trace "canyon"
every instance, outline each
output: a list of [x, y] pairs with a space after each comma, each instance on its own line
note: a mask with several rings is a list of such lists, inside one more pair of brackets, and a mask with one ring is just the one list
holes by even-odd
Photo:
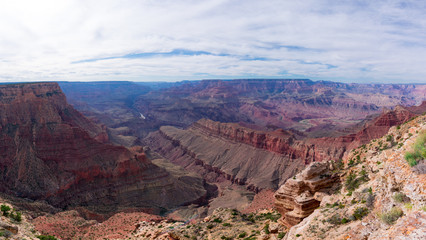
[[130, 149], [120, 146], [115, 146], [108, 143], [108, 136], [104, 127], [93, 123], [68, 104], [64, 95], [57, 83], [36, 83], [32, 84], [22, 84], [0, 85], [0, 107], [1, 123], [0, 127], [1, 149], [0, 153], [1, 191], [10, 195], [37, 200], [43, 200], [56, 207], [61, 208], [83, 207], [96, 213], [107, 214], [128, 208], [140, 208], [155, 212], [202, 200], [207, 193], [204, 187], [204, 179], [191, 175], [175, 176], [164, 169], [153, 164], [146, 156], [141, 146]]
[[[78, 83], [73, 82], [6, 84], [0, 84], [0, 163], [2, 200], [24, 212], [25, 218], [43, 234], [53, 234], [64, 239], [83, 237], [93, 239], [102, 238], [102, 227], [109, 229], [109, 236], [139, 239], [154, 232], [160, 236], [163, 232], [152, 231], [156, 224], [141, 223], [134, 229], [135, 222], [149, 220], [178, 229], [179, 226], [168, 221], [195, 221], [203, 228], [214, 225], [215, 216], [248, 231], [253, 228], [245, 224], [257, 218], [273, 230], [271, 237], [283, 236], [284, 232], [299, 234], [299, 226], [312, 215], [318, 216], [317, 207], [323, 207], [339, 189], [349, 172], [335, 166], [340, 162], [349, 169], [379, 154], [378, 149], [384, 147], [369, 148], [370, 154], [355, 154], [389, 133], [407, 131], [405, 123], [426, 113], [426, 85], [402, 84], [350, 84], [302, 79], [239, 79], [235, 80], [218, 80], [184, 81], [176, 83], [142, 83], [120, 82]], [[218, 238], [222, 233], [207, 229], [204, 233]], [[185, 235], [171, 230], [174, 239], [185, 239]], [[113, 231], [119, 224], [124, 229], [118, 235]], [[63, 231], [59, 224], [67, 225], [72, 231]], [[121, 221], [131, 215], [131, 221]], [[256, 229], [266, 236], [266, 230]], [[223, 231], [231, 236], [233, 231]], [[371, 162], [369, 167], [377, 171]]]

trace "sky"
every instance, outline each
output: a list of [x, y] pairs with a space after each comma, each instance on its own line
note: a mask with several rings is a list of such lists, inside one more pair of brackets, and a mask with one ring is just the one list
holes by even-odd
[[252, 0], [100, 0], [27, 0], [0, 0], [0, 82], [47, 81], [107, 81], [111, 80], [148, 81], [171, 81], [205, 79], [266, 78], [304, 78], [345, 82], [370, 83], [426, 83], [426, 1], [334, 0], [270, 0], [266, 1]]

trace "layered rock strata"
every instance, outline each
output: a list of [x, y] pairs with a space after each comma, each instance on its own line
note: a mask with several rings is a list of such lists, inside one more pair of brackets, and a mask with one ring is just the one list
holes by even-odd
[[276, 208], [282, 215], [282, 222], [289, 227], [297, 224], [312, 213], [320, 204], [321, 197], [325, 194], [328, 194], [339, 178], [338, 174], [333, 174], [330, 169], [330, 164], [327, 162], [321, 163], [317, 162], [310, 165], [304, 170], [293, 178], [288, 179], [285, 184], [281, 186], [275, 194], [275, 204]]
[[201, 199], [206, 195], [203, 180], [197, 177], [175, 178], [164, 169], [152, 164], [142, 150], [129, 150], [123, 147], [115, 146], [105, 143], [108, 140], [102, 128], [87, 119], [67, 103], [64, 95], [56, 82], [24, 84], [0, 85], [0, 191], [14, 196], [42, 200], [61, 208], [77, 206], [85, 206], [99, 212], [109, 212], [128, 207], [136, 207], [156, 210], [173, 207], [192, 202]]
[[346, 151], [367, 143], [372, 139], [383, 136], [391, 126], [398, 125], [416, 115], [416, 110], [400, 107], [393, 110], [389, 110], [367, 123], [359, 132], [335, 138], [307, 138], [290, 131], [281, 130], [271, 131], [261, 131], [248, 128], [236, 123], [221, 123], [206, 119], [201, 119], [185, 130], [169, 126], [162, 126], [159, 131], [152, 133], [145, 139], [145, 143], [164, 157], [181, 166], [199, 173], [210, 181], [218, 181], [222, 178], [241, 184], [246, 184], [248, 188], [256, 191], [264, 188], [277, 189], [287, 179], [312, 162], [334, 161], [342, 158]]
[[276, 189], [279, 184], [292, 175], [294, 175], [305, 164], [299, 159], [290, 159], [286, 156], [273, 152], [256, 148], [247, 144], [231, 141], [215, 135], [208, 136], [196, 129], [181, 130], [173, 127], [166, 126], [161, 128], [160, 131], [150, 134], [145, 141], [153, 150], [157, 152], [170, 161], [192, 171], [199, 173], [210, 182], [219, 182], [224, 180], [228, 180], [240, 185], [247, 185], [247, 188], [256, 191], [263, 189]]

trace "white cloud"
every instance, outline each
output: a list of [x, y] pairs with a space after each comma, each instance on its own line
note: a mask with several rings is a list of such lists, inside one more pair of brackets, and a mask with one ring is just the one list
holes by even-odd
[[[35, 81], [66, 80], [70, 81], [115, 80], [129, 80], [138, 81], [196, 79], [202, 78], [273, 77], [291, 78], [296, 77], [357, 82], [426, 82], [426, 42], [426, 20], [424, 16], [426, 5], [423, 1], [284, 1], [228, 0], [122, 1], [49, 0], [27, 1], [3, 1], [0, 10], [0, 81]], [[184, 55], [166, 54], [140, 58], [123, 58], [122, 56], [137, 53], [169, 53], [177, 49], [208, 52], [212, 54]], [[74, 63], [78, 61], [107, 58], [97, 61]]]

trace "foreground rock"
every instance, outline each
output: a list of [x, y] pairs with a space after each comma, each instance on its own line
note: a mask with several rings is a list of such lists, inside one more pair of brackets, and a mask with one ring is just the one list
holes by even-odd
[[[422, 168], [423, 160], [419, 162], [417, 166], [411, 167], [405, 159], [405, 154], [412, 149], [415, 139], [426, 132], [426, 116], [423, 115], [397, 127], [392, 127], [386, 136], [375, 140], [354, 150], [347, 154], [343, 168], [337, 168], [333, 170], [339, 173], [342, 188], [332, 194], [322, 197], [319, 207], [299, 223], [290, 228], [285, 239], [426, 239], [426, 175]], [[277, 203], [284, 211], [288, 201], [277, 198]], [[279, 197], [288, 191], [280, 191], [275, 195]], [[288, 181], [287, 188], [294, 181]]]
[[175, 178], [164, 169], [152, 164], [141, 149], [128, 149], [106, 143], [108, 139], [105, 130], [87, 119], [66, 102], [65, 96], [56, 83], [34, 83], [30, 84], [14, 84], [0, 85], [0, 169], [2, 173], [0, 179], [0, 192], [25, 198], [44, 200], [56, 207], [60, 208], [82, 206], [99, 213], [108, 213], [127, 208], [134, 207], [151, 211], [158, 211], [201, 200], [206, 196], [203, 180], [198, 177]]
[[315, 209], [319, 207], [322, 198], [327, 195], [335, 191], [336, 185], [339, 179], [339, 175], [331, 171], [329, 162], [325, 162], [323, 163], [313, 163], [300, 173], [293, 178], [288, 179], [285, 184], [281, 186], [275, 194], [275, 205], [277, 209], [283, 216], [282, 223], [289, 227], [297, 224], [312, 213]]

